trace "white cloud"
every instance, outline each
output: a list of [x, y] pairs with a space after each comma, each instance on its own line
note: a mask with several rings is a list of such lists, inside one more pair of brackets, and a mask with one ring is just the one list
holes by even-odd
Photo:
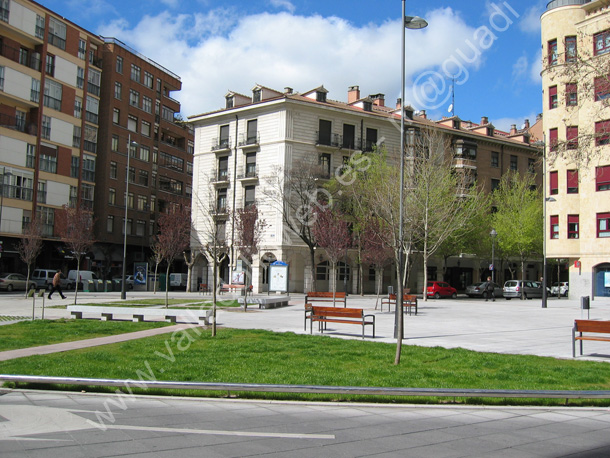
[[529, 64], [528, 59], [526, 55], [522, 55], [522, 56], [518, 58], [516, 62], [513, 64], [512, 71], [513, 80], [521, 80], [524, 76], [528, 74], [529, 70]]
[[544, 11], [544, 6], [539, 4], [531, 7], [522, 15], [519, 24], [519, 29], [524, 32], [529, 33], [536, 34], [540, 34], [541, 26], [540, 21], [540, 17]]
[[[256, 82], [280, 90], [287, 85], [302, 93], [324, 83], [331, 99], [346, 100], [348, 86], [359, 85], [363, 95], [385, 93], [388, 105], [393, 105], [400, 92], [400, 24], [396, 21], [387, 21], [381, 24], [369, 24], [358, 27], [339, 17], [297, 16], [284, 12], [274, 14], [264, 13], [240, 18], [230, 10], [217, 9], [204, 14], [172, 15], [166, 11], [156, 16], [144, 16], [136, 26], [130, 26], [125, 21], [109, 23], [99, 31], [102, 35], [118, 37], [140, 52], [181, 76], [183, 85], [181, 91], [173, 95], [182, 102], [182, 113], [188, 116], [220, 108], [224, 105], [224, 96], [229, 89], [247, 94]], [[407, 77], [412, 83], [427, 69], [434, 69], [437, 75], [446, 79], [450, 73], [457, 73], [463, 80], [455, 84], [464, 84], [471, 71], [475, 71], [483, 60], [485, 51], [475, 39], [475, 29], [469, 26], [449, 7], [428, 12], [429, 27], [422, 30], [406, 30], [406, 59]], [[428, 108], [417, 103], [416, 92], [410, 90], [406, 100], [419, 108]]]
[[160, 0], [161, 3], [171, 8], [174, 8], [178, 6], [179, 4], [179, 0]]
[[293, 3], [287, 0], [270, 0], [269, 2], [272, 6], [277, 8], [280, 9], [284, 9], [290, 13], [294, 13], [295, 9], [296, 9]]
[[509, 117], [494, 119], [490, 120], [493, 125], [499, 130], [507, 132], [510, 132], [511, 125], [515, 125], [517, 129], [523, 129], [525, 120], [528, 119], [530, 123], [530, 126], [535, 123], [537, 114], [535, 113], [530, 113], [522, 117], [517, 118]]
[[533, 61], [532, 65], [530, 69], [530, 77], [533, 83], [537, 85], [541, 85], [542, 81], [541, 75], [542, 69], [542, 51], [539, 49]]

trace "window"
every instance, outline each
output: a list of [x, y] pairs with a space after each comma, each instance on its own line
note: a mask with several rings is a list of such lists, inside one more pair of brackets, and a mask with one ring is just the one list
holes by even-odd
[[94, 185], [87, 184], [82, 182], [81, 189], [81, 201], [83, 206], [88, 209], [93, 209], [94, 193]]
[[39, 103], [40, 89], [40, 80], [39, 80], [32, 78], [31, 83], [31, 88], [30, 99], [32, 102]]
[[[184, 169], [184, 160], [178, 157], [164, 152], [159, 152], [159, 166], [165, 167], [176, 170], [182, 172]], [[224, 156], [226, 157], [219, 158], [219, 179], [227, 179], [228, 175], [228, 157]]]
[[152, 74], [146, 71], [145, 70], [144, 75], [143, 84], [147, 87], [151, 89], [153, 88], [153, 86], [154, 78]]
[[511, 155], [510, 158], [510, 170], [515, 171], [519, 170], [518, 169], [518, 157], [515, 155]]
[[88, 89], [87, 87], [88, 92], [95, 96], [99, 96], [100, 94], [101, 76], [101, 72], [95, 69], [89, 68], [88, 75]]
[[114, 217], [113, 215], [109, 215], [107, 218], [107, 222], [106, 229], [108, 233], [113, 233], [114, 231]]
[[150, 209], [151, 213], [155, 212], [156, 210], [156, 197], [155, 195], [151, 195], [150, 198]]
[[218, 190], [217, 195], [217, 212], [222, 213], [226, 212], [227, 210], [227, 188], [223, 188]]
[[373, 149], [377, 144], [378, 137], [377, 130], [377, 129], [370, 128], [366, 128], [366, 130], [365, 151], [373, 151]]
[[139, 107], [140, 96], [139, 92], [138, 92], [134, 90], [130, 90], [130, 105], [137, 107]]
[[596, 191], [603, 191], [610, 190], [610, 165], [606, 166], [596, 167]]
[[578, 93], [577, 84], [575, 83], [570, 83], [566, 85], [566, 105], [569, 106], [577, 106], [578, 104]]
[[133, 209], [134, 207], [134, 194], [130, 192], [127, 196], [127, 205], [129, 209]]
[[0, 90], [4, 91], [5, 68], [4, 66], [0, 66]]
[[225, 108], [229, 109], [234, 107], [234, 96], [231, 95], [226, 97], [226, 104]]
[[0, 0], [0, 20], [1, 20], [8, 23], [9, 21], [9, 16], [10, 8], [9, 10], [10, 0]]
[[139, 159], [146, 162], [149, 162], [150, 158], [150, 150], [148, 147], [142, 146], [140, 148], [139, 155]]
[[115, 86], [114, 95], [115, 99], [121, 100], [122, 96], [122, 84], [119, 82], [115, 82]]
[[145, 235], [146, 223], [144, 220], [137, 220], [136, 225], [136, 235], [142, 237]]
[[85, 124], [84, 137], [84, 150], [94, 153], [98, 152], [97, 151], [97, 138], [98, 128]]
[[82, 130], [81, 126], [73, 126], [73, 147], [80, 148], [81, 141], [82, 135]]
[[62, 86], [61, 84], [49, 79], [46, 79], [45, 82], [43, 102], [44, 106], [48, 107], [55, 110], [59, 111], [61, 110], [62, 92]]
[[99, 100], [87, 94], [86, 113], [86, 121], [97, 124], [98, 122], [99, 104]]
[[597, 238], [605, 238], [610, 237], [610, 213], [597, 213]]
[[34, 168], [35, 166], [35, 156], [36, 146], [32, 144], [27, 144], [26, 157], [26, 167], [29, 168]]
[[331, 133], [332, 125], [331, 121], [319, 119], [319, 123], [318, 140], [318, 144], [330, 146], [331, 144]]
[[115, 124], [119, 124], [120, 122], [120, 111], [118, 108], [114, 108], [113, 111], [113, 123]]
[[228, 148], [229, 146], [229, 125], [224, 125], [220, 127], [220, 138], [219, 147], [222, 148]]
[[116, 205], [116, 189], [112, 188], [109, 188], [109, 193], [108, 204], [111, 205]]
[[253, 95], [252, 99], [253, 103], [256, 103], [261, 101], [262, 97], [262, 90], [260, 89], [256, 89], [253, 91]]
[[610, 144], [610, 120], [606, 120], [602, 121], [595, 122], [595, 138], [596, 146], [600, 146]]
[[80, 159], [78, 156], [73, 156], [71, 157], [70, 176], [73, 178], [77, 178], [79, 177], [79, 173]]
[[147, 197], [143, 195], [138, 195], [137, 202], [137, 209], [140, 211], [146, 211], [147, 207]]
[[557, 128], [553, 128], [549, 130], [549, 145], [550, 151], [557, 151], [558, 143], [558, 130]]
[[498, 168], [499, 166], [499, 152], [493, 151], [491, 153], [491, 167]]
[[81, 119], [82, 115], [82, 98], [77, 96], [75, 96], [74, 107], [74, 117], [80, 119]]
[[576, 62], [577, 56], [577, 40], [576, 36], [569, 36], [565, 38], [565, 63], [572, 63]]
[[46, 147], [41, 144], [41, 151], [39, 163], [39, 169], [42, 171], [51, 173], [55, 174], [57, 171], [57, 150], [54, 148]]
[[355, 126], [350, 124], [343, 124], [343, 141], [342, 148], [355, 149]]
[[251, 206], [255, 204], [255, 186], [248, 186], [244, 188], [244, 206], [245, 208]]
[[595, 77], [594, 82], [594, 95], [595, 101], [599, 101], [604, 100], [610, 97], [610, 75], [604, 75], [606, 76]]
[[557, 65], [558, 56], [557, 53], [557, 41], [556, 39], [548, 42], [548, 62], [549, 66], [552, 66]]
[[610, 50], [610, 30], [607, 30], [594, 35], [593, 41], [594, 39], [594, 54], [596, 55], [608, 53]]
[[79, 39], [78, 54], [78, 58], [84, 60], [86, 56], [86, 50], [87, 44], [85, 40], [81, 39]]
[[41, 135], [43, 139], [45, 139], [49, 140], [51, 135], [51, 119], [49, 116], [43, 115], [42, 118], [42, 130]]
[[142, 121], [141, 132], [141, 134], [145, 136], [150, 137], [151, 133], [151, 125], [150, 123], [146, 121]]
[[149, 180], [149, 176], [148, 171], [142, 170], [139, 171], [138, 180], [138, 184], [144, 186], [148, 186]]
[[568, 228], [567, 226], [568, 239], [578, 239], [579, 237], [579, 215], [568, 215]]
[[329, 279], [329, 261], [325, 261], [320, 263], [316, 266], [316, 280], [325, 281]]
[[124, 234], [131, 235], [132, 233], [132, 219], [130, 218], [128, 218], [126, 223], [125, 225], [125, 220], [123, 217], [123, 223], [121, 227], [122, 235], [126, 235]]
[[558, 101], [557, 94], [557, 86], [552, 86], [550, 87], [549, 88], [549, 109], [552, 109], [557, 108], [557, 99]]
[[[326, 92], [321, 91], [317, 91], [316, 94], [316, 101], [319, 102], [326, 102], [327, 100], [327, 96]], [[370, 111], [372, 110], [368, 110], [366, 111]]]
[[128, 130], [132, 131], [133, 132], [137, 132], [138, 118], [132, 115], [128, 115], [128, 122], [127, 126]]
[[567, 141], [566, 148], [569, 149], [577, 149], [578, 147], [578, 126], [567, 126], [566, 129], [566, 137]]
[[50, 17], [49, 24], [49, 28], [48, 39], [49, 43], [65, 51], [66, 41], [66, 26], [64, 23], [53, 17]]
[[110, 161], [110, 171], [109, 175], [111, 179], [117, 179], [118, 173], [118, 167], [116, 162], [112, 161], [111, 163]]
[[165, 106], [163, 106], [162, 109], [162, 118], [167, 121], [169, 122], [173, 122], [174, 120], [174, 111], [171, 109]]
[[528, 172], [531, 173], [535, 173], [536, 170], [535, 169], [536, 160], [532, 158], [528, 158]]
[[40, 39], [44, 39], [45, 22], [45, 18], [39, 15], [37, 15], [36, 19], [35, 36]]
[[85, 77], [85, 69], [81, 67], [77, 67], [77, 75], [76, 84], [77, 88], [82, 89], [83, 89], [84, 85]]
[[554, 195], [558, 194], [558, 171], [554, 171], [549, 173], [550, 195]]
[[[166, 177], [159, 177], [159, 189], [162, 191], [169, 192], [178, 195], [182, 195], [183, 189], [183, 183], [179, 181], [172, 178]], [[226, 195], [226, 188], [225, 193]]]
[[141, 76], [141, 71], [140, 67], [134, 64], [131, 64], [131, 80], [138, 82], [140, 82]]
[[156, 83], [156, 90], [160, 95], [162, 87], [162, 83], [161, 79], [157, 78]]
[[143, 96], [142, 104], [142, 108], [145, 112], [150, 113], [152, 113], [152, 99], [146, 96]]
[[39, 214], [40, 220], [42, 224], [42, 232], [44, 236], [53, 236], [54, 216], [54, 209], [49, 207], [43, 207], [37, 206], [37, 213]]
[[555, 215], [556, 216], [550, 216], [550, 238], [553, 239], [559, 239], [559, 216]]
[[40, 203], [46, 204], [47, 198], [47, 185], [46, 181], [40, 181], [38, 182], [37, 193], [37, 202]]
[[258, 143], [257, 121], [256, 119], [254, 120], [249, 120], [247, 123], [247, 133], [246, 144], [250, 145]]
[[82, 179], [91, 182], [95, 182], [95, 170], [96, 158], [90, 155], [84, 154], [83, 157], [83, 172]]
[[119, 149], [119, 138], [117, 135], [113, 135], [111, 141], [111, 151], [118, 151]]
[[579, 190], [579, 185], [578, 170], [567, 170], [567, 193], [570, 194], [577, 194]]
[[326, 153], [324, 153], [319, 155], [318, 163], [322, 170], [323, 175], [327, 177], [330, 177], [331, 167], [331, 155]]
[[256, 175], [256, 152], [251, 152], [246, 154], [246, 161], [245, 176], [248, 177], [255, 177]]

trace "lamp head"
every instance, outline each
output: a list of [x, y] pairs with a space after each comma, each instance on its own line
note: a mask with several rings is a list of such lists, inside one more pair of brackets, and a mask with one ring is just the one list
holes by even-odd
[[404, 27], [410, 29], [422, 29], [428, 26], [428, 24], [426, 20], [420, 17], [416, 16], [405, 16], [404, 19]]
[[498, 235], [497, 234], [496, 230], [492, 228], [492, 229], [489, 235], [490, 235], [490, 237], [494, 238]]

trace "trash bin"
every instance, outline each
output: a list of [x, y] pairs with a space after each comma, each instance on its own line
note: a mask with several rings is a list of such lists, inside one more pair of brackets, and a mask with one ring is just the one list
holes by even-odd
[[388, 286], [388, 295], [394, 294], [393, 293], [393, 286]]
[[99, 292], [104, 292], [105, 290], [104, 285], [104, 281], [100, 279], [96, 280], [95, 279], [96, 285], [96, 291]]
[[585, 310], [589, 310], [590, 308], [590, 297], [588, 296], [582, 296], [581, 299], [581, 309]]
[[117, 279], [113, 279], [115, 280], [112, 280], [112, 290], [115, 291], [121, 291], [121, 281]]
[[112, 291], [113, 289], [112, 281], [110, 280], [106, 280], [105, 283], [105, 291], [108, 292]]
[[160, 274], [159, 277], [159, 281], [158, 290], [161, 291], [165, 291], [166, 289], [167, 274]]

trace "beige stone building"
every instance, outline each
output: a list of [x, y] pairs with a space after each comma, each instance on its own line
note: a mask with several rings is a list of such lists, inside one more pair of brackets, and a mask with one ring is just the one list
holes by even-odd
[[546, 258], [560, 259], [560, 280], [569, 280], [569, 294], [573, 297], [588, 296], [594, 297], [610, 296], [610, 110], [606, 100], [610, 95], [608, 64], [610, 57], [610, 9], [607, 1], [557, 0], [548, 3], [547, 9], [541, 18], [543, 61], [542, 81], [543, 85], [543, 122], [547, 155], [545, 180], [546, 213], [545, 226]]

